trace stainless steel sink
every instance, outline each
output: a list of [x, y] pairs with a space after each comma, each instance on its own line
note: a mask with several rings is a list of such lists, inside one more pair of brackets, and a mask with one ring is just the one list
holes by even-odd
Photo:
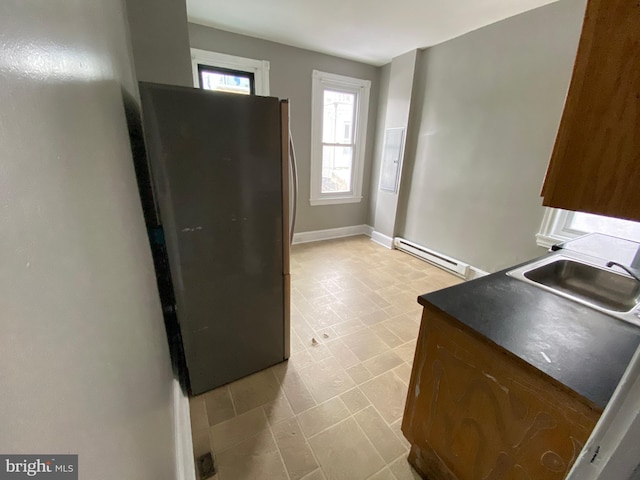
[[583, 304], [626, 321], [636, 324], [640, 324], [640, 317], [637, 309], [640, 303], [640, 283], [626, 274], [618, 273], [607, 267], [589, 263], [580, 258], [570, 258], [557, 254], [507, 272], [511, 276], [556, 294]]

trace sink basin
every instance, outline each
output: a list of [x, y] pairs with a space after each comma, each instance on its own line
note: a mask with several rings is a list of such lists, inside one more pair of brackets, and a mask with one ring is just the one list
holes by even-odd
[[561, 255], [554, 255], [507, 272], [508, 275], [561, 296], [565, 297], [621, 319], [638, 325], [640, 321], [640, 314], [637, 307], [640, 303], [640, 283], [626, 274], [621, 274], [605, 267], [591, 264], [580, 259], [568, 258]]
[[629, 277], [590, 265], [566, 259], [559, 259], [551, 263], [524, 272], [524, 276], [532, 281], [572, 296], [577, 297], [588, 303], [592, 303], [599, 307], [617, 312], [628, 312], [634, 309], [640, 300], [640, 283]]

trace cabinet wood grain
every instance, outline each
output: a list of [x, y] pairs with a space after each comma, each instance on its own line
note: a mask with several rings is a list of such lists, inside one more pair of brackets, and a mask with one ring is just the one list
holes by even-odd
[[402, 426], [403, 432], [412, 445], [409, 461], [423, 477], [432, 480], [517, 480], [532, 479], [559, 480], [565, 478], [601, 414], [579, 396], [555, 383], [538, 370], [498, 347], [474, 332], [468, 331], [456, 320], [432, 306], [425, 306]]
[[544, 205], [636, 220], [640, 220], [640, 2], [636, 0], [589, 0], [572, 78], [561, 123], [543, 189]]

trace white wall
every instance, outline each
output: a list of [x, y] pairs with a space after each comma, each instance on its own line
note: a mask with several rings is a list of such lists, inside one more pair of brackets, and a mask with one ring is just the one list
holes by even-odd
[[[196, 24], [189, 24], [190, 47], [260, 60], [270, 61], [270, 95], [290, 99], [291, 128], [298, 160], [299, 190], [298, 218], [296, 225], [296, 233], [364, 224], [367, 219], [369, 191], [377, 109], [379, 68], [369, 65], [268, 41], [223, 31]], [[358, 203], [334, 205], [313, 206], [309, 205], [311, 129], [311, 107], [312, 73], [314, 69], [326, 72], [368, 80], [372, 81], [371, 86], [362, 201]]]
[[411, 177], [405, 179], [403, 195], [406, 200], [399, 205], [398, 233], [408, 239], [464, 261], [483, 270], [495, 271], [539, 255], [545, 251], [535, 245], [535, 236], [544, 215], [539, 194], [559, 123], [571, 74], [584, 13], [585, 0], [563, 0], [483, 28], [426, 50], [422, 71], [417, 74], [424, 78], [414, 95], [424, 99], [417, 118], [419, 133], [415, 146], [407, 145], [407, 149], [415, 148], [415, 163], [406, 165]]
[[151, 258], [134, 174], [121, 92], [136, 97], [123, 4], [119, 1], [99, 0], [80, 2], [74, 0], [42, 1], [3, 0], [0, 4], [0, 79], [0, 295], [0, 388], [0, 453], [78, 453], [81, 477], [95, 480], [176, 478], [172, 408], [172, 373]]

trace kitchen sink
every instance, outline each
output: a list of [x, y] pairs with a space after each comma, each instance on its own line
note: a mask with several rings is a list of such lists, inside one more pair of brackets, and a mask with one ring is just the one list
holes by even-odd
[[621, 319], [636, 324], [640, 324], [640, 315], [637, 310], [640, 303], [640, 283], [628, 275], [619, 273], [603, 266], [594, 265], [579, 259], [565, 257], [561, 255], [552, 255], [543, 259], [507, 272], [508, 275], [561, 296], [565, 297]]

